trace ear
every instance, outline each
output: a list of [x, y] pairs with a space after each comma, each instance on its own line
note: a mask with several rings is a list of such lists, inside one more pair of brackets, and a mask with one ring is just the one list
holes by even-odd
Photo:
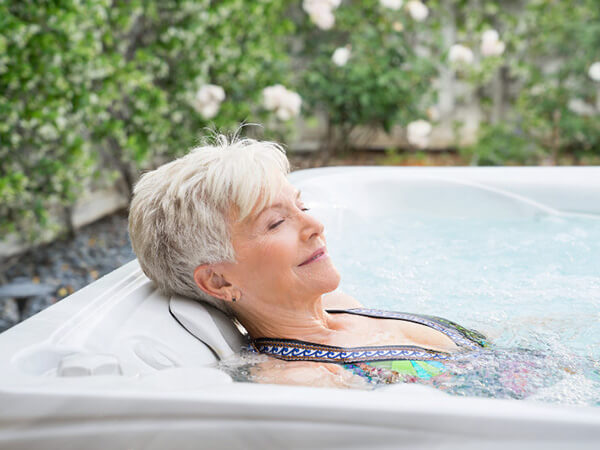
[[214, 267], [208, 264], [198, 266], [194, 271], [194, 279], [198, 287], [211, 296], [219, 298], [225, 301], [230, 301], [237, 296], [234, 287], [221, 275], [215, 272]]

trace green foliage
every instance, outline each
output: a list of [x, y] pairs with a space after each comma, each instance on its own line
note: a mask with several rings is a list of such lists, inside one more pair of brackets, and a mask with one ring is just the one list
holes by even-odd
[[[330, 129], [325, 147], [348, 149], [350, 132], [360, 125], [386, 129], [419, 119], [436, 102], [437, 78], [454, 79], [478, 101], [484, 113], [478, 144], [460, 150], [474, 164], [535, 164], [542, 160], [556, 162], [561, 154], [572, 154], [584, 161], [596, 161], [600, 154], [600, 84], [588, 76], [589, 65], [600, 60], [600, 11], [597, 0], [570, 2], [549, 0], [429, 0], [430, 15], [424, 22], [413, 19], [405, 7], [395, 12], [382, 6], [378, 0], [344, 0], [334, 12], [336, 25], [327, 30], [319, 29], [302, 7], [303, 1], [251, 0], [48, 0], [44, 1], [0, 0], [0, 240], [9, 231], [35, 242], [45, 230], [56, 232], [66, 225], [57, 221], [87, 189], [119, 184], [130, 190], [139, 172], [186, 153], [207, 127], [231, 131], [244, 122], [266, 123], [265, 137], [280, 140], [290, 136], [289, 129], [263, 108], [263, 88], [277, 84], [299, 93], [303, 100], [302, 110], [308, 122], [324, 112]], [[206, 83], [223, 87], [226, 96], [214, 117], [206, 118], [193, 107], [197, 91]], [[484, 58], [479, 48], [483, 31], [496, 29], [507, 48], [502, 54]], [[448, 51], [454, 42], [474, 49], [475, 63], [449, 65]], [[350, 60], [341, 67], [332, 62], [332, 54], [340, 47], [350, 48]], [[504, 83], [504, 92], [495, 88]]]
[[[120, 177], [131, 190], [137, 171], [182, 154], [195, 144], [204, 127], [211, 126], [223, 130], [236, 128], [243, 121], [261, 121], [266, 114], [259, 105], [262, 88], [283, 80], [287, 56], [282, 35], [291, 31], [291, 22], [283, 17], [284, 3], [273, 0], [254, 0], [251, 5], [241, 0], [131, 0], [126, 2], [106, 0], [60, 0], [40, 2], [23, 2], [19, 0], [0, 0], [0, 236], [15, 231], [28, 240], [37, 241], [41, 231], [50, 227], [56, 232], [66, 224], [48, 223], [48, 217], [61, 217], [60, 210], [71, 206], [87, 186], [101, 187], [112, 184]], [[191, 105], [199, 86], [209, 83], [226, 86], [227, 97], [214, 120], [204, 119]]]
[[576, 3], [547, 1], [532, 2], [527, 11], [527, 29], [520, 38], [529, 43], [524, 52], [526, 63], [521, 66], [524, 84], [516, 102], [518, 118], [529, 137], [549, 151], [551, 159], [555, 161], [561, 152], [570, 150], [600, 154], [600, 122], [597, 111], [587, 114], [570, 106], [574, 100], [589, 105], [593, 111], [600, 95], [600, 83], [593, 81], [588, 75], [588, 70], [592, 62], [600, 60], [600, 10], [596, 0], [584, 0]]
[[[320, 30], [311, 23], [307, 15], [302, 16], [301, 28], [305, 34], [299, 57], [307, 63], [300, 82], [300, 91], [309, 108], [313, 111], [322, 110], [327, 116], [329, 125], [342, 128], [342, 142], [329, 142], [330, 147], [348, 146], [347, 138], [354, 127], [361, 125], [378, 126], [389, 132], [394, 124], [405, 124], [419, 117], [428, 105], [421, 105], [421, 98], [428, 92], [435, 70], [432, 60], [416, 53], [416, 48], [421, 45], [421, 53], [427, 52], [428, 42], [418, 38], [418, 31], [425, 29], [427, 24], [413, 21], [405, 11], [392, 11], [381, 6], [377, 0], [362, 1], [348, 1], [335, 11], [336, 20], [335, 27], [330, 30]], [[331, 59], [335, 49], [346, 46], [352, 52], [349, 61], [343, 66], [336, 65]]]
[[536, 142], [525, 135], [522, 130], [510, 128], [506, 123], [502, 123], [495, 125], [489, 125], [485, 124], [480, 127], [477, 143], [471, 146], [462, 148], [460, 151], [462, 156], [469, 159], [472, 165], [495, 166], [509, 164], [523, 164], [528, 165], [535, 164], [543, 154], [542, 149], [537, 146]]
[[[507, 44], [507, 50], [501, 57], [484, 60], [469, 80], [478, 91], [482, 105], [489, 115], [480, 132], [481, 143], [463, 151], [473, 154], [473, 161], [485, 164], [500, 164], [507, 162], [539, 163], [543, 159], [547, 162], [556, 163], [562, 153], [570, 153], [578, 157], [589, 155], [600, 155], [600, 127], [599, 112], [600, 83], [593, 81], [588, 75], [589, 66], [600, 59], [600, 9], [596, 0], [584, 0], [576, 2], [564, 2], [553, 0], [532, 0], [528, 1], [486, 1], [481, 9], [473, 9], [471, 28], [486, 26], [498, 29], [502, 38]], [[501, 98], [493, 99], [493, 78], [501, 76], [502, 69], [505, 81], [517, 88], [503, 93]], [[491, 111], [499, 100], [508, 104], [502, 117], [493, 117]], [[504, 143], [513, 142], [515, 150], [503, 150], [490, 140], [493, 135]], [[486, 15], [486, 10], [493, 12], [492, 16]]]

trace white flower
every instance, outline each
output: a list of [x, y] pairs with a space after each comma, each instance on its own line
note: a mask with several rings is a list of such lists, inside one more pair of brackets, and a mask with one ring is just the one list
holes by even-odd
[[47, 123], [43, 125], [38, 129], [38, 132], [43, 139], [48, 140], [54, 140], [58, 138], [58, 133], [56, 129], [53, 125]]
[[326, 30], [332, 28], [335, 22], [335, 18], [332, 11], [340, 5], [341, 0], [303, 0], [303, 8], [310, 18], [312, 22], [316, 24], [320, 28]]
[[568, 109], [577, 114], [585, 116], [590, 116], [596, 114], [596, 109], [591, 105], [579, 98], [573, 98], [568, 103]]
[[220, 108], [220, 103], [212, 102], [214, 103], [208, 103], [198, 107], [198, 108], [195, 109], [206, 119], [210, 119], [216, 116]]
[[495, 30], [493, 29], [489, 29], [482, 33], [482, 42], [491, 41], [489, 42], [494, 42], [499, 40], [499, 33]]
[[409, 143], [414, 146], [418, 148], [424, 148], [428, 146], [429, 140], [429, 135], [432, 131], [432, 127], [430, 123], [426, 121], [422, 120], [418, 120], [412, 122], [408, 124], [407, 129], [407, 138]]
[[380, 5], [386, 8], [393, 10], [398, 10], [402, 7], [403, 3], [403, 0], [379, 0]]
[[206, 84], [201, 87], [198, 91], [196, 95], [196, 100], [201, 103], [211, 103], [215, 102], [218, 103], [222, 102], [225, 98], [225, 92], [223, 88], [217, 85], [211, 84]]
[[491, 42], [489, 41], [485, 41], [481, 43], [481, 53], [484, 57], [495, 56], [500, 56], [504, 52], [505, 48], [505, 43], [502, 41]]
[[58, 116], [55, 121], [56, 127], [60, 130], [64, 130], [67, 124], [67, 119], [63, 116]]
[[338, 8], [342, 0], [303, 0], [303, 8], [307, 14], [311, 14], [314, 10], [321, 7], [325, 7], [331, 11]]
[[281, 120], [287, 120], [292, 117], [297, 116], [300, 112], [302, 101], [301, 97], [295, 92], [288, 90], [282, 85], [279, 84], [263, 89], [263, 103], [266, 109], [275, 111], [277, 117]]
[[423, 21], [427, 18], [429, 14], [429, 10], [427, 6], [420, 1], [416, 0], [412, 0], [407, 3], [406, 8], [408, 9], [409, 13], [414, 20], [419, 21]]
[[278, 84], [273, 86], [267, 87], [263, 89], [263, 101], [264, 107], [268, 110], [275, 110], [279, 106], [281, 98], [286, 95], [287, 90], [282, 84]]
[[200, 113], [205, 119], [210, 119], [216, 116], [220, 108], [220, 104], [225, 98], [225, 92], [223, 88], [217, 85], [211, 84], [206, 84], [199, 89], [192, 103], [192, 105], [196, 111]]
[[330, 10], [324, 10], [310, 15], [310, 17], [313, 22], [319, 28], [324, 30], [328, 30], [332, 28], [335, 22], [335, 18], [333, 14]]
[[481, 54], [485, 57], [494, 56], [498, 56], [502, 54], [505, 49], [505, 43], [499, 40], [499, 33], [495, 30], [491, 29], [485, 31], [482, 35], [481, 50]]
[[449, 51], [448, 58], [450, 62], [455, 63], [461, 63], [470, 64], [473, 62], [474, 56], [472, 50], [469, 48], [460, 44], [453, 44]]
[[340, 47], [335, 50], [332, 56], [332, 60], [336, 65], [340, 66], [344, 66], [348, 61], [350, 57], [350, 49], [347, 47]]
[[589, 76], [593, 81], [600, 82], [600, 61], [597, 61], [591, 65], [588, 71]]

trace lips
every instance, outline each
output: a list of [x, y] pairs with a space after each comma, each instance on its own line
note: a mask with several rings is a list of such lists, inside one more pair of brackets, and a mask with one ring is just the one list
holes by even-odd
[[311, 262], [316, 259], [320, 256], [324, 254], [326, 251], [326, 247], [322, 247], [314, 252], [312, 255], [298, 266], [302, 266]]

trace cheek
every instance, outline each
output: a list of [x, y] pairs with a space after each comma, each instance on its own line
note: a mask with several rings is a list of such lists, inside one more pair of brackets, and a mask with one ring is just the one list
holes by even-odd
[[280, 233], [275, 236], [267, 238], [260, 241], [256, 252], [264, 266], [272, 268], [274, 267], [280, 269], [294, 265], [299, 257], [297, 253], [297, 248], [294, 237], [289, 235], [286, 233]]
[[244, 248], [240, 249], [239, 260], [246, 268], [256, 274], [260, 273], [262, 277], [277, 273], [281, 274], [281, 271], [296, 264], [301, 255], [298, 255], [298, 251], [295, 238], [288, 233], [277, 233], [277, 235], [267, 236], [253, 240], [251, 244], [246, 245]]

